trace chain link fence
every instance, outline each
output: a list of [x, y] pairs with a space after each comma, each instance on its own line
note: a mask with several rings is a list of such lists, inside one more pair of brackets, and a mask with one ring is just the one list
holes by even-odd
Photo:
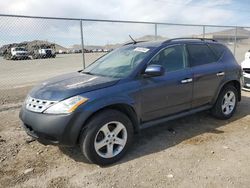
[[138, 40], [148, 41], [161, 40], [166, 40], [170, 38], [185, 37], [189, 37], [208, 38], [217, 40], [228, 46], [234, 54], [239, 63], [243, 62], [245, 53], [250, 49], [250, 28], [245, 27], [227, 26], [195, 25], [146, 22], [83, 19], [63, 18], [40, 17], [5, 15], [0, 15], [0, 104], [11, 103], [22, 101], [25, 96], [32, 86], [48, 78], [82, 69], [104, 54], [130, 41], [129, 35]]

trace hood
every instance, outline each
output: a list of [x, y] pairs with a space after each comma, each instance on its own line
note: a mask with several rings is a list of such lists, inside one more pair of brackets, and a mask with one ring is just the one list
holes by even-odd
[[241, 64], [241, 66], [244, 70], [244, 68], [250, 68], [250, 59], [246, 59], [248, 60], [244, 60]]
[[250, 52], [249, 51], [245, 53], [245, 60], [250, 60]]
[[241, 63], [242, 68], [250, 68], [250, 52], [246, 52], [245, 56], [245, 60]]
[[28, 53], [28, 51], [14, 51], [17, 53]]
[[59, 76], [48, 80], [37, 86], [32, 89], [29, 95], [34, 98], [46, 100], [58, 101], [62, 100], [66, 98], [94, 90], [100, 89], [102, 88], [111, 86], [115, 84], [119, 81], [117, 78], [104, 77], [92, 75], [82, 74], [84, 73], [75, 72], [77, 73], [72, 73]]

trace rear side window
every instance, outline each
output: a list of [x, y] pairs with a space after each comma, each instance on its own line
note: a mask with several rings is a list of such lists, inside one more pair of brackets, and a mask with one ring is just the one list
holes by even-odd
[[208, 44], [208, 45], [213, 51], [216, 55], [217, 56], [217, 60], [219, 60], [224, 53], [225, 49], [226, 48], [222, 45], [218, 44]]
[[187, 48], [189, 55], [189, 63], [193, 68], [193, 66], [197, 66], [212, 63], [217, 61], [217, 60], [216, 56], [209, 47], [205, 44], [189, 44], [188, 43]]

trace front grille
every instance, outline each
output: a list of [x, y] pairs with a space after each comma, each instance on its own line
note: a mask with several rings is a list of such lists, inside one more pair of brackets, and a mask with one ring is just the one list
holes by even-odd
[[45, 100], [37, 99], [30, 97], [29, 96], [26, 100], [26, 109], [30, 111], [36, 112], [40, 112], [40, 113], [42, 112], [57, 102], [58, 101], [53, 101]]
[[249, 83], [250, 85], [250, 78], [244, 77], [244, 82]]
[[244, 77], [244, 87], [250, 88], [250, 78], [246, 77]]
[[243, 68], [243, 72], [250, 74], [250, 68]]
[[20, 56], [28, 55], [25, 53], [17, 53], [17, 55], [22, 55]]
[[49, 55], [53, 55], [52, 54], [51, 50], [46, 50], [46, 55], [51, 56]]

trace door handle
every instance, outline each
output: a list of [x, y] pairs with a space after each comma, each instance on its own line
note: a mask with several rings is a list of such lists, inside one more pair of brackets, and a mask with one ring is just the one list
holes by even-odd
[[220, 76], [224, 76], [225, 74], [225, 72], [219, 72], [215, 75]]
[[182, 82], [180, 83], [184, 84], [192, 82], [194, 80], [192, 78], [188, 78], [180, 81]]

